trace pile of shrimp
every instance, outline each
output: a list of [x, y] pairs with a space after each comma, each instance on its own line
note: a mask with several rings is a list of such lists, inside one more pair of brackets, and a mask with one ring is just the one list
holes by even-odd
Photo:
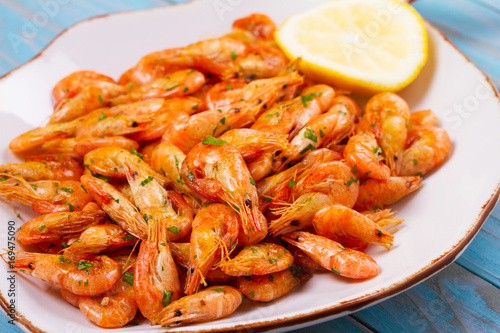
[[15, 236], [18, 244], [38, 246], [38, 253], [17, 251], [14, 270], [59, 287], [63, 298], [100, 327], [116, 328], [148, 318], [152, 325], [171, 326], [219, 319], [233, 313], [246, 298], [258, 302], [268, 302], [282, 297], [315, 274], [332, 274], [332, 283], [350, 279], [366, 280], [377, 276], [379, 269], [375, 260], [363, 251], [371, 244], [392, 248], [396, 227], [403, 221], [388, 207], [421, 187], [422, 176], [444, 162], [452, 147], [448, 134], [437, 125], [437, 118], [430, 110], [411, 113], [405, 100], [391, 92], [376, 94], [361, 108], [347, 93], [310, 80], [297, 72], [298, 62], [290, 62], [274, 42], [275, 23], [265, 15], [253, 14], [234, 22], [233, 31], [222, 37], [146, 55], [116, 81], [93, 71], [78, 71], [62, 79], [53, 89], [55, 108], [47, 125], [24, 133], [10, 142], [12, 152], [28, 154], [26, 162], [0, 165], [0, 198], [30, 206], [39, 216], [23, 224]]

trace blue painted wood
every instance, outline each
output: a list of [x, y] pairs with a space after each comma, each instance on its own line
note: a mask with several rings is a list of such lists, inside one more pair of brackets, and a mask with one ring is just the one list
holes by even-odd
[[[497, 205], [491, 216], [465, 253], [450, 267], [423, 283], [402, 294], [373, 307], [353, 315], [297, 331], [302, 333], [331, 331], [338, 332], [406, 331], [414, 332], [433, 331], [462, 331], [466, 329], [473, 331], [499, 331], [498, 293], [500, 270], [499, 242], [500, 232], [500, 205]], [[61, 31], [75, 22], [97, 15], [119, 11], [139, 9], [182, 2], [187, 0], [124, 0], [117, 2], [110, 0], [43, 0], [3, 0], [0, 5], [0, 76], [33, 57]], [[415, 2], [415, 6], [420, 13], [444, 33], [468, 56], [500, 86], [500, 68], [497, 64], [500, 51], [500, 2], [496, 0], [420, 0]], [[2, 315], [0, 321], [0, 332], [20, 332], [19, 328], [7, 324], [6, 316]], [[43, 14], [50, 16], [50, 22], [43, 23]], [[60, 5], [49, 7], [48, 3], [56, 3]]]

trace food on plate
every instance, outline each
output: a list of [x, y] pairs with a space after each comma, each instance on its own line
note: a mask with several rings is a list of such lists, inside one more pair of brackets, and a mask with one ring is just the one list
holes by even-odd
[[373, 243], [389, 250], [397, 240], [396, 227], [404, 221], [387, 207], [420, 188], [423, 175], [444, 162], [452, 147], [446, 132], [437, 126], [437, 117], [429, 110], [412, 113], [404, 100], [393, 92], [376, 93], [363, 109], [347, 92], [300, 74], [301, 61], [289, 61], [274, 41], [275, 22], [263, 14], [254, 14], [236, 21], [230, 34], [181, 48], [165, 50], [146, 55], [117, 81], [93, 71], [80, 71], [63, 78], [54, 89], [55, 110], [48, 124], [15, 137], [9, 147], [15, 152], [33, 153], [22, 163], [0, 165], [0, 198], [30, 206], [41, 215], [25, 223], [15, 237], [20, 245], [36, 244], [41, 253], [18, 252], [12, 269], [45, 281], [61, 290], [61, 296], [101, 328], [121, 327], [133, 321], [138, 312], [153, 324], [168, 326], [215, 320], [232, 314], [246, 298], [263, 303], [282, 297], [315, 274], [331, 274], [333, 283], [372, 278], [380, 272], [376, 260], [362, 251]]

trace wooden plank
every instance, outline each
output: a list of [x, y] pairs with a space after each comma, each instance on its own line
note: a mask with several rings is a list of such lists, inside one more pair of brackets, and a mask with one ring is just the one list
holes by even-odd
[[8, 323], [8, 320], [6, 316], [3, 312], [0, 312], [1, 313], [0, 318], [0, 328], [3, 333], [21, 333], [23, 332], [19, 327], [14, 324], [14, 325]]
[[468, 271], [456, 264], [453, 264], [445, 270], [406, 292], [379, 304], [351, 315], [365, 325], [376, 331], [385, 332], [469, 332], [491, 332], [500, 330], [500, 290], [486, 281]]
[[374, 332], [369, 329], [350, 316], [346, 316], [341, 318], [324, 323], [316, 325], [293, 331], [293, 333], [319, 333], [330, 332], [334, 333], [336, 332], [340, 333], [351, 332], [369, 333]]

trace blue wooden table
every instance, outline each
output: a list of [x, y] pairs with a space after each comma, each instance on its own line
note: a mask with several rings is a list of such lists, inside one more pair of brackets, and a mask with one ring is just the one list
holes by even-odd
[[[342, 318], [300, 330], [295, 332], [459, 332], [500, 332], [500, 205], [497, 205], [481, 230], [465, 252], [455, 263], [426, 281], [399, 295], [377, 305]], [[76, 22], [97, 15], [119, 11], [147, 8], [181, 2], [185, 0], [124, 0], [120, 1], [106, 0], [0, 0], [0, 76], [32, 58], [62, 30]], [[500, 87], [500, 0], [419, 0], [413, 3], [421, 15], [436, 26], [450, 39]], [[3, 313], [0, 317], [0, 332], [22, 332], [19, 328], [8, 324]]]

